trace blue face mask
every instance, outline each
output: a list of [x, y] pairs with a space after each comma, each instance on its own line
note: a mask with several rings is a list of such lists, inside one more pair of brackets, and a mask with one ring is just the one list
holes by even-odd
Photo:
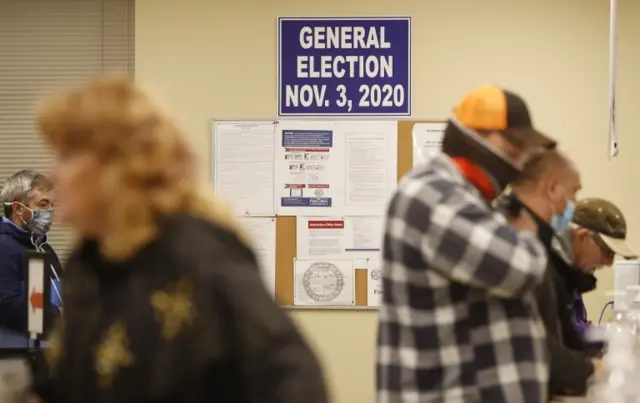
[[565, 209], [561, 215], [553, 215], [551, 225], [557, 233], [561, 233], [567, 229], [572, 221], [574, 215], [575, 209], [575, 204], [573, 201], [569, 200]]

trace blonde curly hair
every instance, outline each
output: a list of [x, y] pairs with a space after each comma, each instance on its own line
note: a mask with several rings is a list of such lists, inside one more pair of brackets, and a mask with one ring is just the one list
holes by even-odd
[[195, 173], [194, 156], [183, 134], [166, 112], [153, 102], [150, 96], [126, 76], [102, 76], [94, 79], [78, 87], [58, 93], [44, 103], [39, 112], [38, 125], [45, 138], [60, 155], [71, 155], [81, 152], [87, 152], [95, 156], [101, 168], [99, 183], [103, 194], [114, 199], [104, 213], [106, 226], [99, 240], [101, 254], [112, 260], [125, 260], [137, 250], [157, 236], [157, 215], [183, 212], [207, 220], [234, 233], [246, 244], [246, 239], [241, 231], [233, 214], [227, 206], [212, 194], [208, 187], [202, 186]]

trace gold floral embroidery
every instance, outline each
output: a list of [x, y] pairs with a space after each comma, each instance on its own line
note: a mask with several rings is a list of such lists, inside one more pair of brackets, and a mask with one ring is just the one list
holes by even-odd
[[134, 358], [129, 348], [129, 342], [126, 330], [123, 324], [119, 323], [114, 323], [108, 329], [96, 351], [96, 371], [98, 375], [98, 383], [101, 388], [106, 389], [111, 387], [114, 379], [121, 368], [130, 366], [133, 362]]
[[173, 284], [169, 286], [167, 291], [156, 291], [152, 293], [150, 302], [155, 311], [156, 320], [162, 325], [162, 334], [165, 339], [172, 339], [182, 330], [187, 326], [193, 323], [195, 316], [195, 310], [192, 300], [194, 287], [192, 282], [183, 278], [177, 284]]

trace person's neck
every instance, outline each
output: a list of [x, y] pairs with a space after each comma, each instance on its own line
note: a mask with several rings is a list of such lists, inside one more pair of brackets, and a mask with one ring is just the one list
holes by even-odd
[[467, 182], [468, 182], [478, 190], [484, 199], [490, 202], [493, 201], [498, 194], [494, 183], [488, 173], [472, 160], [462, 157], [455, 157], [451, 160]]
[[544, 200], [534, 193], [534, 192], [523, 189], [513, 189], [513, 191], [519, 199], [544, 221], [550, 223], [553, 216], [553, 212], [552, 212], [548, 202]]

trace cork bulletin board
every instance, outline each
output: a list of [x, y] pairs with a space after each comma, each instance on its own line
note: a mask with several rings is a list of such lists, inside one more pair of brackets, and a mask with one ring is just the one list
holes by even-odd
[[[334, 307], [330, 306], [294, 306], [294, 289], [295, 285], [294, 272], [294, 260], [296, 256], [296, 217], [290, 216], [278, 216], [276, 220], [276, 298], [284, 306], [294, 309], [342, 309], [367, 308], [367, 268], [355, 269], [355, 306]], [[413, 140], [412, 131], [415, 123], [442, 123], [442, 120], [407, 120], [397, 122], [397, 138], [398, 144], [397, 167], [398, 181], [413, 168]], [[377, 309], [375, 306], [370, 309]]]

